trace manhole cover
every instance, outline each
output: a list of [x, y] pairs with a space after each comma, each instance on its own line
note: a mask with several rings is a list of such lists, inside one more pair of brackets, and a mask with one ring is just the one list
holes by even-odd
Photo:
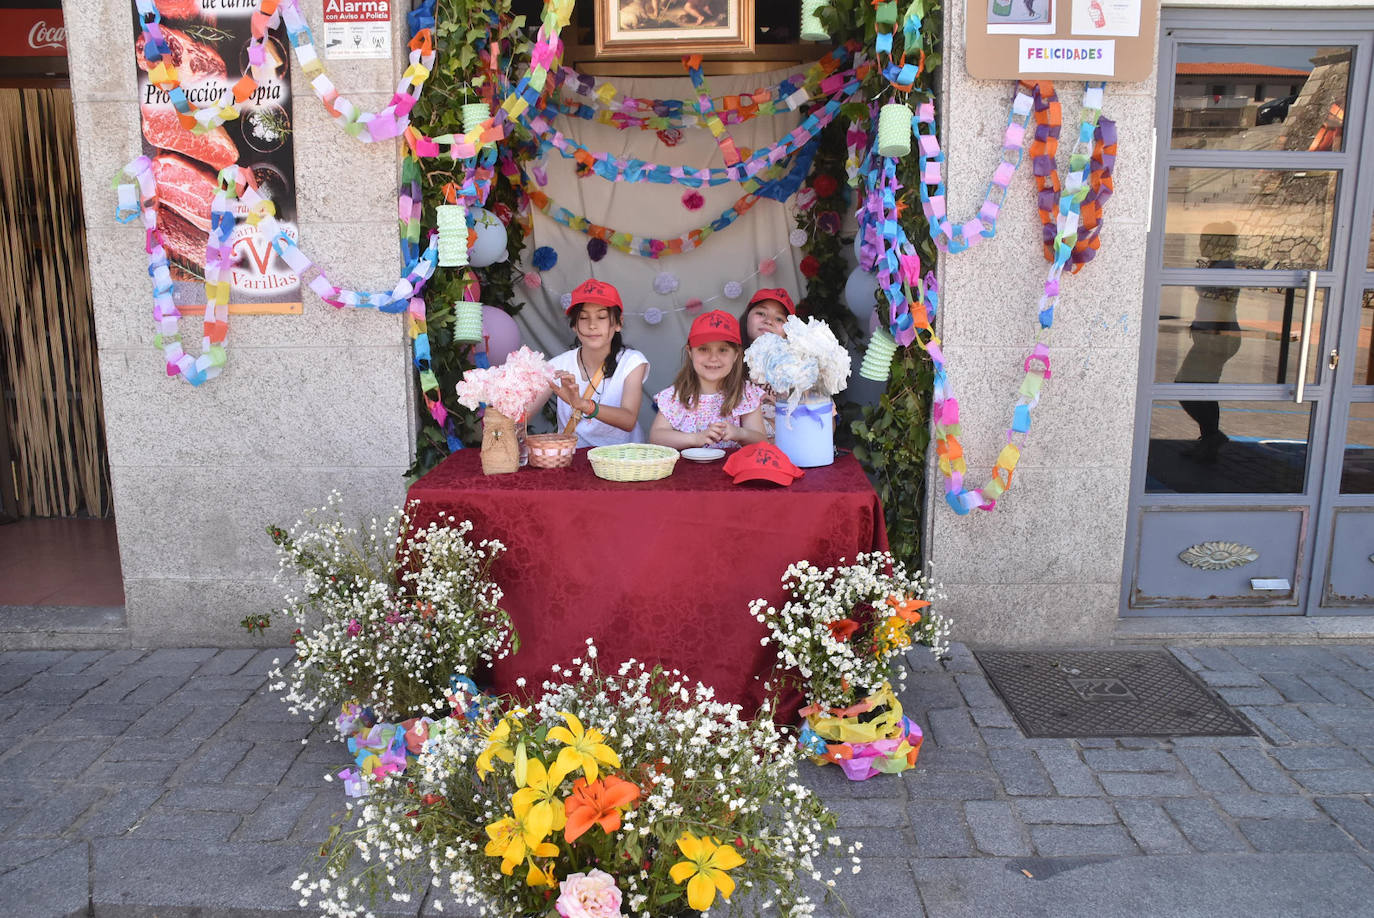
[[1058, 651], [983, 651], [973, 652], [1026, 737], [1067, 737], [1254, 735], [1250, 727], [1166, 650]]

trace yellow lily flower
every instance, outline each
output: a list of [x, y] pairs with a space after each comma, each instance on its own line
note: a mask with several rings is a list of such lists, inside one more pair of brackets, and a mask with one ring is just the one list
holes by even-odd
[[476, 768], [480, 779], [484, 780], [486, 776], [494, 770], [493, 759], [500, 759], [508, 763], [514, 763], [515, 755], [511, 740], [512, 723], [509, 718], [503, 718], [487, 736], [487, 745], [477, 759]]
[[688, 904], [696, 911], [705, 911], [712, 906], [717, 889], [728, 901], [736, 885], [726, 871], [744, 864], [744, 860], [733, 846], [720, 844], [714, 837], [706, 836], [698, 838], [688, 831], [677, 839], [677, 845], [687, 859], [674, 864], [670, 871], [670, 878], [677, 884], [690, 880], [687, 885]]
[[544, 841], [552, 829], [550, 817], [546, 811], [537, 813], [528, 805], [515, 805], [513, 816], [505, 817], [484, 827], [490, 839], [484, 850], [485, 855], [502, 857], [501, 872], [506, 875], [512, 875], [515, 867], [530, 857], [554, 857], [559, 852], [556, 844]]
[[614, 768], [620, 768], [620, 761], [614, 750], [604, 744], [604, 735], [594, 728], [584, 729], [579, 720], [571, 713], [559, 712], [567, 722], [569, 727], [557, 726], [548, 731], [548, 738], [565, 744], [556, 761], [569, 775], [580, 768], [591, 783], [599, 776], [599, 763]]
[[525, 784], [512, 796], [512, 804], [517, 807], [523, 806], [532, 811], [545, 809], [549, 812], [552, 831], [561, 831], [567, 823], [565, 804], [556, 795], [562, 782], [567, 775], [567, 770], [556, 761], [552, 767], [547, 768], [540, 759], [530, 758], [527, 763]]
[[895, 648], [905, 649], [911, 645], [911, 638], [908, 632], [907, 622], [900, 615], [891, 615], [879, 626], [877, 639], [882, 652]]

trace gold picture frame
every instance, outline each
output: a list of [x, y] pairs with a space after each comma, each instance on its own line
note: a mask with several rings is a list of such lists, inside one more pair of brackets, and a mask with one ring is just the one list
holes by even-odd
[[596, 0], [596, 52], [598, 57], [676, 57], [693, 54], [751, 54], [755, 51], [753, 0]]

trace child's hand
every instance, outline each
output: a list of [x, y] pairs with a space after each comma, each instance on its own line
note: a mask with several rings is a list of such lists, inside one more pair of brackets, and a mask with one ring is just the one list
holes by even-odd
[[706, 445], [711, 445], [729, 438], [729, 434], [731, 426], [727, 421], [718, 421], [709, 426], [706, 432], [710, 439], [708, 440]]
[[555, 371], [557, 386], [554, 391], [558, 398], [575, 408], [580, 396], [576, 380], [571, 374], [564, 371]]

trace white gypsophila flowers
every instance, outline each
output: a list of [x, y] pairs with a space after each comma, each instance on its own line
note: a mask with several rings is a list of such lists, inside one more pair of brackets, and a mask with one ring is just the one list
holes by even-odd
[[452, 673], [469, 673], [478, 662], [499, 659], [511, 652], [515, 639], [508, 616], [501, 608], [502, 591], [489, 577], [490, 566], [505, 549], [497, 540], [470, 541], [471, 523], [450, 517], [413, 532], [408, 508], [358, 530], [343, 524], [340, 494], [333, 492], [324, 508], [306, 513], [306, 519], [289, 530], [269, 529], [281, 555], [277, 581], [290, 586], [283, 611], [294, 622], [295, 659], [271, 671], [271, 686], [294, 711], [312, 716], [352, 699], [374, 707], [383, 718], [441, 711]]
[[780, 609], [759, 598], [750, 604], [750, 613], [770, 630], [763, 642], [773, 644], [784, 667], [796, 673], [809, 702], [828, 708], [845, 707], [880, 689], [885, 682], [904, 680], [907, 671], [902, 654], [912, 643], [927, 644], [938, 656], [948, 651], [949, 622], [925, 604], [944, 597], [924, 572], [911, 573], [887, 552], [860, 553], [851, 564], [821, 569], [804, 560], [793, 564], [785, 572], [781, 581], [790, 598]]
[[[352, 916], [374, 890], [393, 897], [414, 892], [412, 881], [429, 877], [446, 888], [444, 901], [503, 918], [549, 914], [549, 900], [527, 883], [523, 866], [511, 876], [501, 874], [501, 858], [488, 854], [489, 827], [511, 815], [515, 768], [496, 759], [483, 779], [475, 768], [491, 737], [517, 756], [550, 764], [562, 745], [546, 738], [548, 727], [565, 724], [565, 712], [613, 751], [621, 767], [605, 770], [635, 784], [641, 795], [612, 833], [596, 827], [588, 838], [623, 895], [625, 914], [648, 918], [681, 886], [669, 878], [670, 867], [683, 858], [676, 844], [684, 831], [736, 846], [745, 862], [729, 872], [740, 889], [761, 893], [718, 902], [708, 913], [808, 916], [815, 906], [801, 890], [807, 864], [826, 855], [856, 855], [857, 845], [846, 849], [832, 830], [836, 822], [798, 777], [795, 734], [774, 724], [768, 708], [749, 719], [737, 705], [721, 702], [710, 688], [630, 660], [609, 677], [595, 668], [596, 648], [590, 648], [545, 685], [531, 707], [494, 710], [479, 724], [447, 718], [434, 722], [424, 751], [402, 779], [389, 779], [356, 809], [356, 820], [332, 834], [322, 875], [300, 883], [301, 899], [326, 914]], [[556, 831], [560, 854], [546, 863], [559, 881], [585, 862]], [[565, 776], [554, 799], [571, 795], [576, 773]]]

